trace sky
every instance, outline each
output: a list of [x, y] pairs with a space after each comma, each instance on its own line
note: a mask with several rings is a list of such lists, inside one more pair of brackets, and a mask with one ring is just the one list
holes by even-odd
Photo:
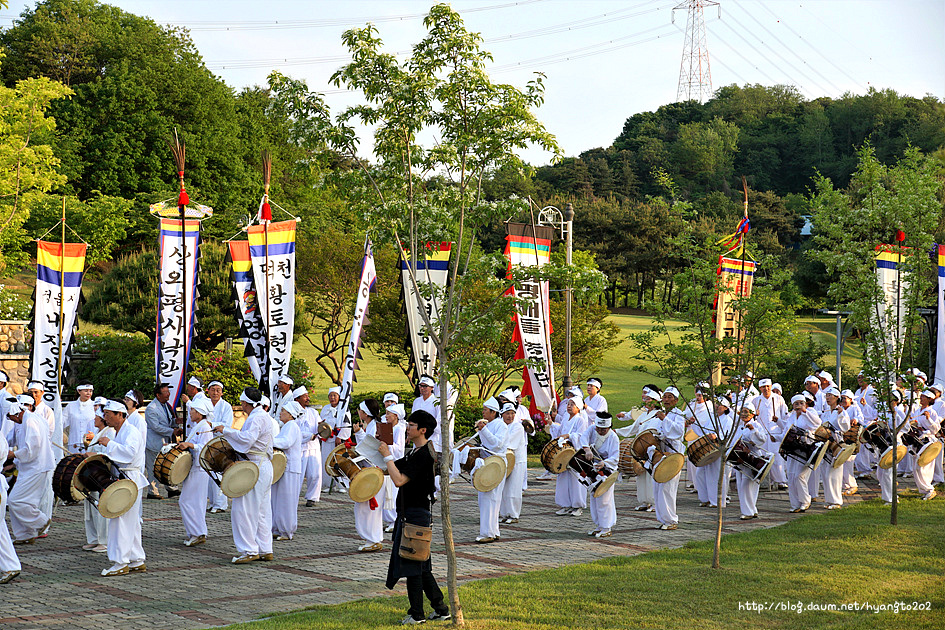
[[[537, 71], [545, 74], [545, 103], [536, 113], [568, 156], [613, 143], [628, 117], [676, 101], [687, 17], [684, 0], [665, 2], [658, 0], [456, 0], [450, 5], [461, 14], [469, 30], [480, 33], [495, 60], [487, 69], [494, 81], [524, 87]], [[945, 0], [724, 0], [705, 8], [704, 17], [713, 88], [734, 84], [793, 85], [808, 99], [864, 93], [871, 87], [919, 97], [931, 94], [945, 101]], [[272, 69], [306, 81], [311, 90], [323, 92], [333, 113], [360, 102], [359, 95], [329, 85], [329, 76], [348, 58], [340, 37], [345, 30], [373, 21], [388, 52], [405, 53], [425, 35], [421, 19], [433, 3], [429, 0], [269, 0], [115, 0], [109, 3], [135, 14], [147, 16], [161, 24], [186, 27], [209, 69], [235, 89], [264, 84]], [[36, 3], [10, 0], [8, 9], [0, 11], [0, 27], [8, 27], [20, 12]], [[547, 164], [553, 156], [534, 147], [522, 154], [533, 165]]]

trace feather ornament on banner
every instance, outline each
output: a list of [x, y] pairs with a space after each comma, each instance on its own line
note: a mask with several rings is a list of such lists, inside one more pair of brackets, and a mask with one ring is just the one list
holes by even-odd
[[174, 132], [173, 142], [169, 142], [170, 146], [178, 173], [180, 189], [178, 199], [178, 206], [187, 206], [190, 202], [189, 197], [186, 191], [184, 183], [185, 149], [185, 144], [180, 142], [176, 128]]
[[742, 175], [742, 181], [744, 194], [743, 209], [743, 217], [732, 234], [726, 235], [715, 243], [726, 249], [726, 254], [732, 254], [737, 257], [742, 256], [744, 252], [744, 239], [751, 227], [748, 215], [748, 195], [746, 178]]

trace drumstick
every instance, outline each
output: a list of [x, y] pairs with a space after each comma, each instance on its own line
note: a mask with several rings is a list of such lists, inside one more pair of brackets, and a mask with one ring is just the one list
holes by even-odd
[[72, 455], [70, 454], [74, 454], [69, 450], [55, 442], [51, 442], [53, 445], [62, 450], [67, 454]]

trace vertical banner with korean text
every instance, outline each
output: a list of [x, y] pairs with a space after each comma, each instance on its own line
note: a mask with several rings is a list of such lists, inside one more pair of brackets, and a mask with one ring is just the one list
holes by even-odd
[[244, 354], [258, 385], [262, 377], [262, 370], [266, 363], [266, 335], [260, 311], [258, 295], [253, 275], [249, 241], [229, 241], [228, 256], [231, 267], [231, 273], [233, 288], [233, 296], [237, 312], [237, 324], [244, 343]]
[[346, 354], [341, 384], [339, 411], [335, 417], [344, 418], [349, 406], [353, 384], [356, 379], [355, 372], [360, 354], [361, 338], [364, 327], [370, 323], [367, 316], [369, 304], [370, 293], [374, 291], [376, 279], [376, 270], [370, 238], [365, 240], [365, 254], [362, 264], [362, 270], [357, 291], [356, 304]]
[[880, 331], [880, 336], [887, 349], [887, 356], [894, 358], [898, 369], [899, 365], [902, 345], [905, 335], [908, 303], [906, 297], [911, 286], [907, 273], [903, 273], [902, 266], [903, 259], [912, 253], [898, 251], [892, 246], [883, 244], [876, 247], [876, 278], [881, 291], [881, 299], [875, 314], [876, 320], [876, 330]]
[[410, 277], [410, 254], [404, 250], [399, 261], [408, 329], [407, 344], [411, 347], [416, 378], [424, 374], [436, 376], [436, 348], [426, 330], [421, 312], [425, 310], [435, 328], [438, 317], [438, 302], [442, 295], [447, 283], [451, 246], [451, 242], [429, 242], [418, 254], [415, 275], [421, 293], [419, 295]]
[[718, 279], [715, 320], [717, 338], [734, 337], [738, 336], [739, 317], [732, 304], [734, 300], [750, 297], [756, 265], [755, 261], [720, 256], [717, 271]]
[[[515, 358], [529, 360], [523, 372], [524, 387], [521, 394], [531, 396], [534, 406], [541, 411], [548, 411], [556, 402], [555, 382], [550, 340], [551, 327], [550, 320], [549, 285], [547, 281], [531, 281], [522, 283], [520, 288], [513, 287], [511, 293], [517, 298], [524, 301], [515, 317], [515, 327], [512, 339], [520, 345]], [[554, 235], [554, 227], [528, 224], [507, 223], [507, 244], [505, 253], [511, 267], [540, 267], [550, 261], [551, 240]]]
[[[44, 383], [45, 393], [44, 398], [56, 415], [57, 435], [61, 435], [61, 393], [58, 386], [67, 373], [73, 336], [77, 323], [77, 315], [84, 272], [84, 265], [87, 246], [83, 243], [60, 243], [37, 241], [37, 274], [32, 325], [31, 379]], [[57, 449], [55, 453], [56, 460], [60, 459], [62, 452]]]
[[945, 385], [945, 245], [935, 244], [933, 248], [934, 261], [936, 265], [938, 281], [937, 310], [937, 327], [934, 382]]
[[159, 288], [155, 345], [156, 383], [168, 383], [171, 395], [170, 404], [175, 407], [183, 390], [183, 383], [189, 362], [194, 331], [197, 294], [197, 262], [199, 258], [200, 220], [187, 220], [183, 230], [180, 219], [161, 218], [160, 223], [159, 244], [160, 266]]
[[291, 355], [294, 331], [295, 299], [295, 258], [296, 220], [252, 225], [248, 230], [248, 239], [260, 315], [264, 327], [267, 349], [266, 356], [267, 362], [262, 371], [260, 389], [271, 398], [279, 376], [287, 374]]

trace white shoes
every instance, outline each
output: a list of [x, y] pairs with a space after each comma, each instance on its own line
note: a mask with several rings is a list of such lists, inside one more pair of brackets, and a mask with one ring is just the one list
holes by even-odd
[[572, 508], [568, 507], [564, 507], [555, 512], [556, 515], [567, 515], [572, 513]]
[[611, 529], [605, 529], [597, 532], [593, 535], [597, 538], [602, 538], [611, 537], [612, 533]]
[[930, 500], [934, 498], [938, 494], [936, 490], [932, 489], [923, 497], [923, 500]]
[[573, 516], [581, 516], [583, 513], [583, 509], [579, 507], [574, 509], [569, 513]]
[[102, 570], [101, 575], [104, 577], [116, 576], [123, 575], [127, 575], [129, 572], [129, 568], [127, 564], [123, 563], [115, 563], [112, 567]]
[[825, 506], [827, 510], [833, 510], [840, 509], [842, 505], [838, 504], [829, 504]]

